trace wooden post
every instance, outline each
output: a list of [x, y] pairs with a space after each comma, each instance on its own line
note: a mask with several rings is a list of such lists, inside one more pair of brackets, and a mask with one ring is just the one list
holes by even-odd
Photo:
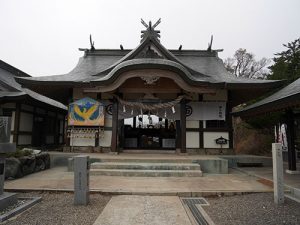
[[55, 112], [54, 123], [54, 143], [57, 147], [59, 144], [59, 135], [60, 137], [59, 130], [59, 125], [58, 114], [59, 113]]
[[118, 152], [118, 148], [117, 144], [118, 138], [118, 101], [115, 97], [113, 100], [112, 113], [112, 131], [111, 148], [111, 152]]
[[226, 121], [228, 129], [229, 135], [229, 148], [232, 149], [233, 147], [233, 134], [232, 119], [232, 115], [229, 113], [232, 111], [231, 98], [231, 93], [232, 92], [228, 91], [228, 96], [226, 108]]
[[136, 116], [134, 116], [133, 119], [133, 127], [135, 130], [136, 126]]
[[180, 120], [176, 120], [176, 149], [181, 149], [181, 131]]
[[296, 157], [295, 146], [295, 142], [294, 123], [294, 114], [292, 110], [290, 109], [288, 110], [286, 110], [286, 115], [287, 129], [287, 133], [288, 151], [288, 170], [292, 171], [296, 171]]
[[199, 121], [199, 148], [202, 149], [204, 148], [204, 138], [203, 125], [203, 121]]
[[168, 127], [168, 119], [165, 118], [165, 128], [167, 131]]
[[20, 103], [16, 103], [16, 108], [15, 115], [14, 128], [13, 139], [13, 143], [16, 143], [17, 146], [18, 144], [19, 129], [20, 121]]
[[180, 119], [181, 135], [181, 153], [186, 153], [186, 103], [185, 99], [183, 99], [180, 104]]

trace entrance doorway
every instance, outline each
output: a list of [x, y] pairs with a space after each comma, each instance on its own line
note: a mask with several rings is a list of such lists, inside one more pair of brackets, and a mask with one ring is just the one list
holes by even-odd
[[175, 121], [164, 118], [159, 118], [157, 115], [141, 115], [128, 119], [124, 119], [123, 132], [122, 131], [123, 138], [120, 140], [123, 140], [123, 149], [150, 149], [161, 150], [176, 150], [176, 126]]

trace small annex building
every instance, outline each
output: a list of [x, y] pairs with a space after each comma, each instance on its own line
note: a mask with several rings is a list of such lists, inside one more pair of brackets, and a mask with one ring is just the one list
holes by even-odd
[[15, 143], [19, 146], [33, 146], [37, 147], [50, 146], [56, 147], [60, 145], [64, 144], [64, 130], [65, 119], [67, 112], [67, 107], [61, 103], [26, 88], [23, 88], [15, 79], [21, 77], [28, 78], [31, 76], [1, 60], [0, 61], [0, 116], [11, 117], [11, 133], [10, 142]]
[[21, 77], [17, 80], [23, 85], [33, 90], [63, 103], [69, 105], [68, 124], [68, 145], [75, 150], [108, 151], [117, 152], [128, 149], [133, 150], [176, 150], [181, 153], [192, 152], [214, 154], [225, 153], [232, 153], [233, 149], [232, 123], [230, 113], [233, 107], [263, 94], [280, 84], [276, 81], [240, 79], [227, 72], [222, 60], [218, 56], [219, 50], [213, 50], [211, 42], [207, 50], [184, 50], [181, 45], [178, 49], [167, 49], [160, 41], [160, 32], [156, 28], [160, 22], [160, 20], [154, 24], [142, 22], [146, 29], [142, 31], [141, 40], [136, 49], [124, 49], [122, 45], [117, 49], [96, 49], [92, 40], [90, 49], [78, 49], [84, 52], [75, 68], [67, 74], [51, 76], [35, 77]]
[[247, 118], [256, 116], [267, 115], [276, 112], [283, 112], [283, 117], [282, 122], [285, 122], [287, 126], [288, 165], [289, 171], [296, 171], [297, 160], [300, 160], [300, 78], [285, 87], [265, 98], [253, 104], [248, 106], [241, 110], [237, 111], [232, 114], [235, 116], [239, 116], [243, 118]]

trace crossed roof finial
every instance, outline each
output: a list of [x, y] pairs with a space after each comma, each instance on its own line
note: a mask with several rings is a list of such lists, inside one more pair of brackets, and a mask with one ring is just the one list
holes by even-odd
[[150, 20], [148, 24], [142, 19], [141, 18], [141, 23], [145, 26], [146, 30], [143, 30], [141, 31], [142, 35], [141, 34], [142, 41], [145, 37], [150, 36], [151, 36], [158, 39], [160, 38], [160, 33], [159, 35], [160, 31], [159, 30], [155, 30], [156, 27], [160, 24], [161, 20], [161, 18], [159, 18], [156, 23], [152, 26], [152, 22]]

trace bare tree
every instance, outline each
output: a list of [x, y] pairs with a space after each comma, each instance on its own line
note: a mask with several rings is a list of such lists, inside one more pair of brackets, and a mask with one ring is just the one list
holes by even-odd
[[270, 64], [270, 60], [266, 58], [263, 58], [257, 61], [256, 60], [254, 54], [250, 53], [245, 49], [239, 48], [235, 53], [233, 57], [234, 58], [228, 58], [224, 60], [224, 63], [227, 70], [231, 73], [238, 77], [248, 78], [253, 79], [266, 79], [269, 74], [269, 72], [266, 65]]

